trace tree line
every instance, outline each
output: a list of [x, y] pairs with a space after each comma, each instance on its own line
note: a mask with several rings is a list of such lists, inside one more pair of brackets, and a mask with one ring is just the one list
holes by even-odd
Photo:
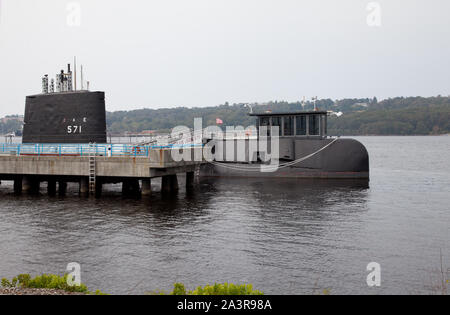
[[[380, 102], [375, 98], [333, 100], [329, 99], [318, 100], [316, 104], [317, 109], [344, 113], [341, 117], [331, 117], [329, 121], [329, 135], [421, 135], [444, 134], [450, 133], [450, 97], [437, 96], [428, 98], [418, 97], [401, 97], [388, 99]], [[185, 126], [193, 128], [194, 118], [203, 118], [204, 127], [215, 124], [218, 117], [224, 122], [224, 126], [249, 126], [255, 124], [255, 118], [248, 116], [250, 110], [247, 104], [232, 104], [226, 103], [215, 107], [198, 108], [146, 109], [129, 111], [107, 112], [107, 124], [108, 132], [112, 134], [137, 133], [148, 130], [159, 131], [169, 131], [176, 126]], [[309, 111], [314, 109], [314, 103], [310, 101], [304, 103], [300, 102], [273, 101], [266, 104], [252, 104], [254, 113], [270, 111], [274, 112]]]
[[15, 133], [15, 135], [20, 136], [22, 135], [23, 127], [23, 121], [18, 117], [20, 116], [6, 116], [5, 118], [0, 120], [0, 135], [10, 134], [11, 133]]
[[[376, 97], [372, 98], [334, 100], [328, 99], [317, 100], [316, 105], [318, 109], [343, 113], [342, 117], [330, 117], [329, 122], [329, 135], [423, 135], [450, 134], [450, 97], [437, 96], [428, 98], [420, 97], [402, 97], [387, 99], [379, 102]], [[139, 133], [146, 131], [169, 131], [176, 126], [185, 126], [193, 128], [194, 118], [202, 118], [204, 127], [217, 124], [215, 119], [219, 118], [224, 122], [224, 126], [242, 126], [246, 127], [255, 124], [255, 118], [248, 115], [250, 110], [247, 104], [232, 104], [226, 103], [218, 106], [202, 108], [189, 108], [183, 107], [168, 109], [145, 109], [126, 111], [107, 112], [107, 132], [111, 134]], [[254, 112], [262, 112], [271, 111], [275, 112], [310, 111], [314, 109], [313, 101], [303, 102], [295, 102], [275, 101], [264, 104], [250, 104]], [[0, 121], [0, 134], [15, 132], [19, 137], [22, 133], [23, 122], [18, 119], [5, 119]], [[20, 118], [17, 116], [9, 116], [9, 118]]]

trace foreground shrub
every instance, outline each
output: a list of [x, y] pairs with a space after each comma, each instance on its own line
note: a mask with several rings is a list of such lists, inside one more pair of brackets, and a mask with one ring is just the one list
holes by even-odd
[[177, 283], [174, 285], [174, 289], [171, 295], [224, 295], [248, 296], [249, 295], [263, 295], [263, 292], [257, 290], [253, 290], [253, 286], [251, 284], [245, 285], [239, 285], [224, 283], [226, 284], [216, 284], [212, 286], [208, 285], [204, 287], [199, 287], [192, 291], [187, 291], [184, 285], [180, 283]]
[[[7, 288], [17, 288], [40, 289], [47, 289], [60, 290], [68, 292], [75, 292], [80, 293], [91, 294], [85, 284], [81, 284], [80, 286], [68, 286], [67, 281], [68, 275], [61, 276], [49, 274], [44, 274], [40, 276], [33, 278], [27, 274], [23, 274], [13, 278], [11, 282], [7, 279], [3, 278], [1, 282], [2, 287]], [[92, 294], [102, 295], [102, 294], [99, 290]]]

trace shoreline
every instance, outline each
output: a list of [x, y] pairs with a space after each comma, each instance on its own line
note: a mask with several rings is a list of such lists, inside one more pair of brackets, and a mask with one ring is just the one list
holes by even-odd
[[76, 292], [68, 292], [63, 290], [47, 289], [41, 289], [21, 288], [0, 288], [0, 296], [15, 296], [13, 295], [22, 296], [52, 296], [75, 295], [85, 295], [87, 294]]

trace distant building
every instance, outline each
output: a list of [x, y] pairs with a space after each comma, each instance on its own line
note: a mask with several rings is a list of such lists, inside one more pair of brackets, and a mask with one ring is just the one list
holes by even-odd
[[365, 108], [369, 107], [369, 104], [367, 103], [356, 103], [351, 107], [365, 107]]
[[6, 123], [12, 121], [17, 121], [23, 123], [24, 121], [24, 116], [20, 115], [16, 115], [18, 116], [7, 116], [3, 118], [0, 119], [1, 124], [2, 123]]
[[142, 135], [152, 135], [156, 133], [156, 130], [145, 130], [140, 133]]

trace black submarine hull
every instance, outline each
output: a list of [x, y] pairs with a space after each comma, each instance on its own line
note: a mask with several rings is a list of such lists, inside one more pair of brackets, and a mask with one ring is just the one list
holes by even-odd
[[[227, 177], [250, 178], [294, 178], [303, 179], [307, 178], [312, 179], [352, 179], [369, 181], [370, 176], [369, 161], [369, 155], [367, 149], [359, 142], [353, 139], [292, 139], [280, 143], [280, 153], [286, 152], [286, 148], [292, 153], [295, 158], [287, 159], [283, 159], [279, 161], [280, 167], [267, 172], [262, 169], [263, 163], [247, 163], [217, 162], [206, 164], [201, 166], [200, 173], [200, 177]], [[302, 160], [297, 163], [284, 167], [285, 163], [291, 163], [297, 160]], [[326, 148], [316, 154], [304, 160], [301, 159], [309, 156], [322, 149], [320, 148]]]
[[60, 143], [66, 144], [99, 143], [107, 143], [106, 122], [105, 95], [103, 92], [75, 91], [77, 92], [69, 92], [53, 93], [30, 96], [26, 97], [23, 137], [22, 143], [51, 143], [55, 144]]

